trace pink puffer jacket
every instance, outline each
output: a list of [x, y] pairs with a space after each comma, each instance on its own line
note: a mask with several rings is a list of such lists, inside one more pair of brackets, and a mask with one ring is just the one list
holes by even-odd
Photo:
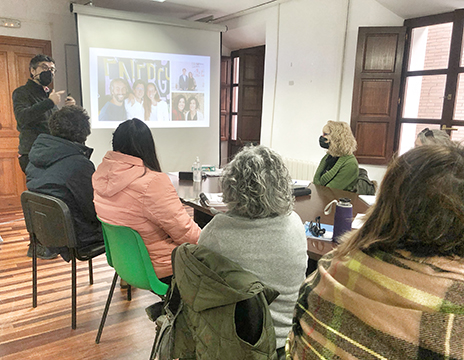
[[186, 212], [169, 178], [166, 174], [150, 170], [144, 166], [143, 161], [139, 158], [112, 151], [108, 151], [93, 176], [94, 198], [96, 212], [100, 219], [111, 224], [127, 226], [135, 230], [140, 234], [146, 245], [154, 268], [158, 278], [163, 278], [172, 274], [171, 259], [171, 252], [177, 246], [185, 242], [196, 244], [198, 240], [201, 230]]

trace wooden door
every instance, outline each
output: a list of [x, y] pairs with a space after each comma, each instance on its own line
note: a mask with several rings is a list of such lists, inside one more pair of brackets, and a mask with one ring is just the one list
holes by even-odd
[[41, 53], [51, 56], [51, 41], [0, 36], [0, 84], [3, 84], [0, 88], [0, 211], [14, 210], [20, 208], [20, 195], [26, 189], [25, 184], [25, 177], [19, 166], [18, 155], [19, 134], [16, 128], [16, 122], [13, 111], [12, 98], [12, 92], [18, 87], [25, 84], [29, 76], [29, 63], [32, 57]]
[[393, 154], [397, 116], [399, 104], [399, 96], [406, 29], [405, 27], [372, 27], [374, 28], [359, 28], [355, 72], [351, 121], [351, 126], [358, 143], [357, 158], [360, 163], [371, 164], [387, 164]]
[[[230, 134], [237, 134], [229, 139], [228, 159], [232, 159], [235, 154], [244, 146], [251, 143], [256, 145], [260, 143], [263, 90], [265, 50], [265, 45], [246, 49], [242, 49], [232, 53], [232, 58], [238, 54], [239, 61], [238, 92], [238, 97], [237, 101], [238, 107], [236, 122], [231, 121], [231, 125], [236, 126], [236, 129], [231, 129]], [[234, 94], [232, 90], [232, 102], [235, 103]], [[234, 106], [232, 103], [232, 116], [234, 114]], [[233, 66], [233, 72], [237, 70]], [[231, 81], [233, 86], [235, 81]]]

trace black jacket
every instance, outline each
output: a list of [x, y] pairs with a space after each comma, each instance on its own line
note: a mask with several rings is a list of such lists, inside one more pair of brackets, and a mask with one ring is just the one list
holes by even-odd
[[[29, 163], [26, 169], [28, 190], [34, 191], [56, 197], [62, 200], [67, 204], [74, 219], [78, 248], [84, 251], [86, 246], [98, 243], [103, 244], [101, 226], [96, 216], [93, 200], [92, 176], [95, 170], [94, 165], [89, 159], [93, 150], [81, 144], [47, 134], [40, 134], [33, 145], [29, 154]], [[63, 257], [67, 260], [64, 253], [60, 251]]]
[[20, 133], [19, 138], [19, 154], [23, 155], [28, 154], [32, 145], [39, 134], [44, 133], [49, 134], [48, 119], [57, 109], [54, 103], [48, 96], [43, 87], [30, 79], [29, 79], [25, 85], [15, 89], [12, 95], [13, 104], [15, 117], [17, 122], [17, 129]]

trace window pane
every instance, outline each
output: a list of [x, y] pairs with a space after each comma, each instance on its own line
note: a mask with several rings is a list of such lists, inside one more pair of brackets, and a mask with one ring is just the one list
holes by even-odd
[[233, 89], [232, 107], [232, 112], [238, 112], [238, 86], [234, 86]]
[[237, 58], [234, 58], [233, 67], [233, 84], [238, 84], [239, 80], [239, 57], [235, 57]]
[[460, 66], [463, 67], [464, 65], [464, 35], [462, 41], [461, 55]]
[[403, 118], [416, 118], [441, 119], [442, 115], [444, 93], [446, 80], [446, 75], [432, 75], [430, 76], [416, 76], [408, 77], [406, 81], [406, 85], [403, 110]]
[[410, 56], [408, 70], [412, 71], [438, 69], [446, 69], [448, 66], [452, 29], [453, 23], [445, 23], [436, 25], [415, 28], [412, 30]]
[[422, 130], [426, 128], [433, 129], [440, 129], [440, 126], [435, 124], [425, 124], [407, 123], [403, 123], [401, 126], [400, 138], [399, 147], [399, 155], [401, 155], [414, 147], [417, 136]]
[[460, 120], [464, 120], [464, 74], [460, 73], [458, 76], [458, 79], [456, 95], [455, 107], [454, 112], [453, 119]]
[[232, 115], [231, 124], [231, 139], [233, 140], [237, 140], [237, 115]]

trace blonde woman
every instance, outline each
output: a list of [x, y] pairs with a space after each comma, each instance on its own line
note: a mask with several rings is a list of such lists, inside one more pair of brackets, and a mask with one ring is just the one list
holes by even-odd
[[323, 134], [319, 139], [320, 147], [327, 149], [327, 153], [322, 159], [318, 167], [314, 176], [313, 183], [317, 185], [321, 185], [333, 188], [351, 191], [355, 191], [355, 187], [359, 172], [358, 163], [353, 154], [357, 147], [356, 141], [348, 124], [344, 122], [334, 121], [328, 121], [323, 128]]

